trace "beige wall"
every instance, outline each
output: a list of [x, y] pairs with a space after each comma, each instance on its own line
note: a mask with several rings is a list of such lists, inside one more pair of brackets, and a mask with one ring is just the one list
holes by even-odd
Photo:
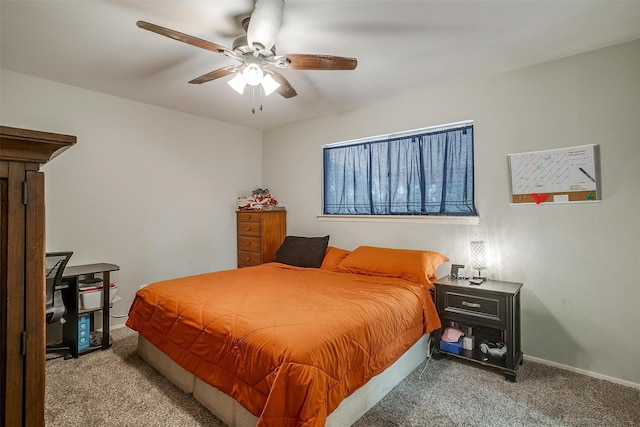
[[[263, 182], [288, 209], [288, 233], [302, 235], [331, 235], [330, 245], [351, 249], [361, 245], [432, 249], [448, 255], [453, 262], [467, 264], [469, 240], [485, 239], [491, 263], [486, 274], [495, 279], [523, 282], [522, 301], [522, 334], [524, 354], [595, 374], [640, 385], [640, 284], [638, 278], [640, 255], [640, 170], [640, 40], [496, 76], [437, 87], [417, 88], [413, 95], [359, 109], [265, 131], [263, 151]], [[480, 217], [479, 225], [446, 225], [429, 223], [331, 222], [316, 219], [321, 210], [322, 144], [469, 119], [475, 120], [476, 199]], [[603, 203], [550, 206], [510, 206], [507, 155], [512, 153], [600, 143]], [[447, 273], [449, 264], [439, 270], [440, 276]]]
[[[136, 289], [153, 281], [236, 267], [235, 209], [237, 195], [261, 186], [261, 132], [159, 108], [2, 70], [0, 84], [2, 94], [0, 108], [2, 125], [77, 135], [77, 144], [44, 166], [46, 191], [46, 224], [47, 250], [73, 250], [71, 265], [99, 262], [117, 263], [122, 269], [113, 275], [123, 300], [114, 305], [113, 313], [126, 315]], [[125, 318], [112, 319], [114, 324], [123, 323]]]

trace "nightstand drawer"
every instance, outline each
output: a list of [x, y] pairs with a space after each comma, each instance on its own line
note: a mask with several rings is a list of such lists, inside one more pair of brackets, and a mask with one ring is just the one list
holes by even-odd
[[238, 236], [237, 242], [239, 251], [257, 252], [261, 252], [261, 241], [260, 237], [256, 237]]
[[261, 253], [257, 252], [238, 251], [238, 266], [241, 267], [260, 265], [262, 262]]
[[503, 323], [505, 318], [506, 297], [503, 295], [489, 295], [485, 296], [471, 295], [465, 293], [445, 291], [444, 310], [448, 312], [463, 314], [469, 316], [482, 318]]
[[238, 236], [261, 236], [261, 222], [247, 222], [243, 221], [237, 223], [237, 230]]

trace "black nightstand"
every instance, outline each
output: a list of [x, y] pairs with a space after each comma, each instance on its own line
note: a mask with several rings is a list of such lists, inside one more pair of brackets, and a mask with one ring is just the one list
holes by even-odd
[[[470, 285], [468, 280], [443, 277], [434, 282], [436, 293], [436, 307], [442, 323], [442, 329], [434, 331], [434, 355], [445, 354], [499, 369], [504, 372], [506, 380], [516, 382], [517, 369], [523, 360], [520, 333], [520, 290], [523, 284], [519, 283], [488, 280], [479, 285]], [[448, 351], [440, 348], [440, 341], [444, 330], [453, 324], [464, 332], [470, 327], [474, 338], [474, 348], [470, 350], [464, 349]], [[494, 357], [482, 352], [479, 345], [484, 341], [492, 343], [501, 342], [506, 345], [507, 350], [503, 357]]]

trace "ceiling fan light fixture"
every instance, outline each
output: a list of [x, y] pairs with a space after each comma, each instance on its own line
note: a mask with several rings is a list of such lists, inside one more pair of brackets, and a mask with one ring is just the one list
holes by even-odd
[[244, 81], [248, 84], [252, 86], [256, 86], [263, 82], [264, 74], [260, 66], [254, 63], [249, 63], [243, 68], [242, 73], [243, 78], [244, 76]]
[[228, 85], [238, 93], [242, 95], [246, 86], [246, 83], [244, 78], [242, 74], [241, 73], [237, 73], [234, 77], [234, 78], [228, 81]]
[[277, 82], [270, 74], [266, 74], [262, 82], [262, 86], [265, 94], [265, 96], [267, 96], [274, 92], [274, 91], [280, 87], [280, 83]]

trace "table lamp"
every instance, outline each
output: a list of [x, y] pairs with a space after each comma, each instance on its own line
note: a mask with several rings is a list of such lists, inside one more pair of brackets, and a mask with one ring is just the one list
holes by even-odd
[[473, 275], [473, 279], [479, 279], [485, 281], [487, 277], [483, 277], [481, 271], [486, 269], [486, 265], [485, 248], [484, 241], [470, 241], [471, 262], [472, 270], [478, 270], [478, 276]]

